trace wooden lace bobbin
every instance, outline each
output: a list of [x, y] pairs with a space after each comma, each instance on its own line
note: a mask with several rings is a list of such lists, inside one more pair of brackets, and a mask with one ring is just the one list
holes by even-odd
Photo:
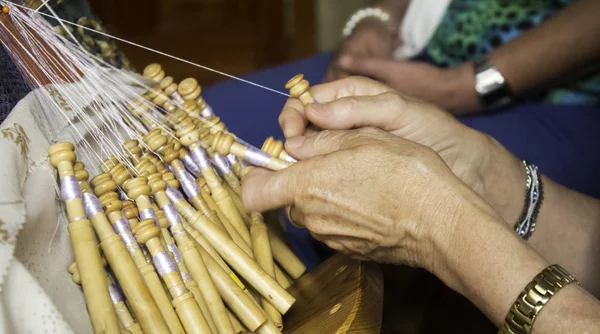
[[[112, 301], [117, 315], [123, 327], [124, 332], [138, 334], [142, 334], [143, 332], [139, 324], [134, 320], [125, 303], [125, 298], [122, 294], [118, 286], [109, 278], [107, 273], [106, 278], [107, 284]], [[76, 262], [74, 262], [69, 266], [68, 271], [72, 276], [73, 282], [79, 285], [81, 284], [79, 273], [77, 267]]]
[[180, 138], [180, 142], [184, 145], [188, 146], [193, 160], [200, 169], [202, 176], [206, 181], [210, 189], [212, 198], [225, 216], [243, 238], [247, 245], [251, 245], [251, 241], [249, 231], [242, 217], [236, 207], [231, 197], [212, 167], [209, 157], [205, 149], [201, 147], [199, 139], [201, 135], [200, 131], [188, 126], [177, 134]]
[[211, 278], [218, 290], [220, 297], [229, 307], [241, 319], [247, 327], [256, 329], [267, 320], [266, 316], [247, 292], [235, 274], [231, 271], [228, 276], [225, 271], [221, 270], [215, 260], [205, 258], [211, 256], [200, 246], [198, 250], [207, 266]]
[[[297, 279], [306, 272], [306, 267], [303, 263], [283, 240], [274, 232], [269, 230], [269, 238], [271, 245], [273, 256], [277, 262], [293, 279]], [[291, 284], [284, 274], [278, 271], [278, 265], [275, 268], [277, 278], [281, 285], [287, 287]], [[241, 178], [255, 167], [247, 167], [242, 172]]]
[[[231, 224], [226, 216], [222, 212], [220, 208], [211, 196], [210, 191], [203, 178], [198, 178], [196, 181], [200, 191], [200, 195], [205, 201], [208, 205], [217, 215], [216, 219], [220, 219], [226, 227], [227, 231], [233, 240], [244, 252], [250, 256], [254, 256], [251, 248], [251, 244], [247, 243], [246, 240], [241, 237], [237, 231]], [[211, 216], [206, 216], [210, 219], [215, 218]]]
[[[274, 265], [267, 227], [264, 222], [262, 216], [258, 213], [252, 213], [252, 222], [250, 227], [253, 245], [254, 257], [256, 261], [271, 277], [275, 278], [275, 272]], [[282, 316], [269, 302], [266, 298], [261, 298], [261, 304], [267, 315], [271, 320], [279, 329], [283, 328]]]
[[[173, 299], [172, 303], [180, 320], [187, 333], [210, 333], [210, 328], [199, 307], [192, 293], [186, 288], [175, 263], [161, 243], [159, 238], [160, 230], [155, 224], [154, 219], [145, 219], [133, 230], [139, 242], [146, 245], [152, 255], [153, 261], [156, 268], [168, 289]], [[149, 193], [149, 186], [134, 186], [128, 189], [129, 193], [136, 196], [136, 193]]]
[[154, 63], [147, 65], [144, 69], [142, 75], [147, 78], [151, 79], [158, 83], [159, 82], [163, 79], [165, 78], [165, 73], [160, 64], [156, 63]]
[[[145, 244], [152, 256], [153, 263], [168, 289], [173, 299], [172, 303], [179, 318], [185, 330], [170, 331], [178, 333], [210, 333], [210, 329], [193, 295], [185, 286], [175, 263], [161, 243], [159, 238], [160, 230], [156, 225], [154, 219], [143, 219], [136, 227], [133, 231], [141, 244]], [[135, 186], [129, 192], [150, 192], [147, 185], [145, 190]]]
[[177, 102], [181, 102], [180, 100], [181, 98], [177, 92], [178, 85], [174, 81], [172, 77], [166, 75], [161, 65], [157, 63], [153, 63], [146, 66], [143, 72], [143, 76], [153, 80], [159, 84], [159, 88], [164, 91], [166, 95], [174, 98]]
[[142, 153], [143, 153], [138, 141], [134, 139], [131, 139], [124, 142], [123, 147], [125, 152], [130, 158], [134, 163], [138, 163], [141, 158]]
[[280, 313], [284, 314], [296, 300], [271, 277], [248, 255], [242, 250], [230, 239], [228, 235], [195, 210], [183, 210], [179, 213], [207, 239], [223, 259], [242, 277], [260, 293], [264, 297], [269, 298]]
[[196, 102], [199, 109], [200, 110], [199, 115], [203, 117], [214, 116], [214, 113], [210, 107], [206, 102], [201, 95], [201, 88], [196, 79], [192, 78], [188, 78], [180, 82], [179, 86], [178, 91], [184, 100], [193, 100]]
[[203, 260], [193, 240], [188, 235], [184, 227], [177, 211], [167, 196], [166, 192], [167, 186], [166, 182], [162, 180], [161, 174], [157, 173], [148, 177], [149, 183], [154, 197], [159, 206], [165, 213], [169, 221], [171, 232], [179, 247], [183, 260], [189, 269], [194, 280], [200, 284], [200, 289], [207, 305], [206, 310], [208, 313], [207, 318], [212, 317], [209, 321], [213, 321], [218, 329], [219, 333], [229, 333], [233, 332], [233, 328], [227, 315], [226, 310], [217, 290], [214, 285]]
[[[180, 147], [178, 148], [169, 144], [164, 144], [164, 137], [161, 133], [151, 131], [151, 132], [143, 138], [147, 144], [151, 149], [155, 150], [160, 154], [164, 156], [165, 163], [170, 163], [173, 169], [180, 179], [185, 185], [190, 183], [191, 178], [183, 166], [181, 161], [178, 160]], [[197, 209], [208, 215], [210, 210], [210, 209], [207, 205], [194, 189], [187, 189], [189, 199]], [[166, 169], [162, 163], [162, 162], [157, 159], [156, 164], [162, 166], [161, 172], [166, 172]], [[225, 228], [220, 220], [211, 220], [224, 229]], [[179, 145], [178, 140], [177, 143]]]
[[[200, 130], [195, 130], [192, 126], [188, 126], [177, 133], [181, 143], [182, 144], [189, 147], [192, 158], [200, 170], [203, 177], [207, 182], [210, 188], [212, 198], [219, 208], [223, 216], [222, 221], [227, 229], [227, 221], [234, 227], [237, 232], [243, 239], [247, 246], [251, 246], [251, 241], [249, 231], [241, 216], [237, 210], [234, 203], [226, 189], [213, 169], [208, 156], [205, 150], [200, 145], [199, 139], [200, 135]], [[216, 212], [219, 216], [219, 211]]]
[[180, 272], [182, 280], [183, 280], [185, 285], [194, 296], [194, 298], [199, 306], [213, 333], [219, 333], [219, 330], [214, 322], [207, 303], [200, 290], [198, 283], [192, 277], [174, 240], [170, 233], [166, 229], [162, 229], [162, 235], [167, 245], [167, 249], [171, 252]]
[[236, 276], [228, 274], [210, 255], [204, 248], [200, 247], [199, 251], [205, 263], [213, 281], [218, 290], [221, 297], [231, 311], [243, 324], [247, 328], [251, 331], [255, 331], [257, 329], [268, 320], [266, 316], [245, 288], [241, 288], [240, 285], [243, 286]]
[[253, 165], [275, 170], [280, 170], [288, 167], [290, 163], [284, 161], [270, 156], [264, 152], [252, 147], [248, 147], [236, 141], [232, 135], [219, 132], [213, 136], [211, 146], [216, 152], [224, 156], [231, 153]]
[[316, 102], [309, 90], [310, 84], [307, 80], [305, 80], [303, 74], [298, 74], [292, 78], [286, 83], [285, 88], [289, 90], [291, 98], [297, 98], [305, 105]]
[[261, 148], [261, 150], [272, 156], [280, 159], [287, 162], [296, 162], [297, 160], [291, 156], [285, 151], [283, 142], [275, 139], [271, 136], [266, 139]]
[[[226, 220], [221, 220], [214, 209], [206, 203], [200, 194], [198, 189], [194, 183], [194, 179], [185, 170], [180, 161], [176, 160], [171, 163], [172, 168], [186, 188], [186, 194], [188, 198], [192, 203], [196, 209], [209, 219], [214, 224], [229, 235], [234, 241], [242, 247], [245, 252], [251, 254], [251, 249], [246, 245], [233, 226]], [[175, 194], [178, 192], [180, 183], [175, 180], [172, 173], [164, 173], [162, 178], [166, 181], [172, 179], [171, 185], [173, 196], [169, 196], [174, 205], [179, 209], [181, 209], [181, 201], [186, 203], [182, 196]]]
[[159, 278], [152, 264], [149, 263], [147, 259], [132, 233], [127, 217], [122, 214], [122, 210], [135, 218], [135, 227], [138, 222], [137, 217], [138, 213], [137, 208], [133, 202], [129, 201], [121, 202], [116, 191], [118, 185], [112, 180], [112, 176], [108, 173], [104, 173], [96, 176], [91, 181], [94, 190], [115, 231], [118, 231], [126, 245], [128, 250], [159, 310], [168, 327], [174, 329], [182, 328], [176, 313], [171, 304], [169, 295], [165, 291]]
[[239, 199], [241, 192], [241, 183], [237, 176], [233, 171], [228, 160], [223, 156], [215, 152], [210, 147], [207, 151], [211, 159], [215, 168], [216, 168], [220, 175], [226, 182], [229, 188], [234, 191]]
[[79, 271], [88, 311], [94, 332], [98, 333], [119, 332], [119, 321], [113, 306], [106, 283], [103, 279], [105, 273], [99, 249], [94, 231], [90, 222], [86, 217], [84, 209], [81, 191], [74, 175], [73, 168], [76, 158], [74, 151], [74, 146], [70, 143], [63, 142], [52, 145], [48, 151], [52, 166], [57, 169], [61, 183], [61, 197], [65, 204], [69, 221], [68, 230], [76, 262], [80, 264]]
[[105, 213], [102, 209], [100, 202], [92, 192], [87, 182], [88, 174], [81, 162], [74, 165], [74, 171], [83, 193], [84, 203], [88, 216], [91, 216], [91, 220], [95, 231], [98, 236], [103, 253], [121, 286], [130, 305], [144, 331], [148, 333], [162, 333], [167, 330], [167, 326], [157, 306], [136, 265], [120, 235], [115, 232]]

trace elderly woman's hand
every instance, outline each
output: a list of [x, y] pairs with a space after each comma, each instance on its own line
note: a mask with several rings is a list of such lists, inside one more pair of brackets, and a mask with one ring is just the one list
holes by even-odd
[[358, 130], [340, 131], [323, 131], [316, 135], [307, 137], [297, 137], [288, 142], [287, 149], [302, 160], [286, 169], [277, 172], [255, 169], [243, 179], [242, 195], [244, 203], [249, 211], [263, 211], [293, 204], [292, 219], [297, 223], [306, 226], [315, 237], [334, 249], [361, 259], [371, 259], [379, 262], [410, 265], [423, 267], [443, 277], [445, 272], [443, 268], [449, 257], [459, 256], [461, 244], [454, 242], [454, 234], [465, 221], [493, 213], [486, 203], [454, 175], [439, 156], [427, 147], [402, 139], [372, 127]]
[[[438, 153], [457, 176], [482, 196], [485, 186], [483, 178], [493, 161], [493, 155], [499, 145], [491, 138], [460, 123], [450, 114], [433, 105], [407, 97], [376, 81], [361, 77], [350, 77], [345, 79], [311, 87], [311, 92], [318, 102], [305, 106], [296, 99], [289, 99], [278, 119], [286, 138], [290, 139], [296, 136], [315, 134], [314, 127], [308, 127], [309, 123], [321, 129], [336, 130], [359, 128], [365, 126], [377, 127], [394, 135], [429, 147]], [[288, 151], [294, 151], [286, 146]]]

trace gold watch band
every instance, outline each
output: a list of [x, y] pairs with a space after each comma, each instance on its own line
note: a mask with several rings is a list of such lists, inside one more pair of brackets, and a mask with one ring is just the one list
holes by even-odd
[[557, 293], [561, 288], [571, 283], [580, 283], [564, 269], [561, 266], [554, 264], [545, 269], [532, 280], [521, 293], [511, 308], [505, 320], [505, 322], [498, 332], [500, 334], [526, 334], [530, 333], [537, 316], [541, 310], [553, 295]]

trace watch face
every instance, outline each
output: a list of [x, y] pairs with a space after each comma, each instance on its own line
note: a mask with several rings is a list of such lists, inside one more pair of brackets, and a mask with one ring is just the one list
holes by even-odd
[[477, 74], [475, 80], [475, 89], [478, 94], [482, 95], [486, 95], [499, 89], [505, 84], [505, 79], [496, 68], [492, 67], [485, 70]]

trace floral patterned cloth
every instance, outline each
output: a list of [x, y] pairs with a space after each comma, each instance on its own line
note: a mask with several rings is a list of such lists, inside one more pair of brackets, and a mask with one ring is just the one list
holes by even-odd
[[[78, 123], [70, 108], [61, 108], [71, 121], [56, 116], [50, 129], [44, 115], [59, 112], [48, 106], [63, 105], [60, 94], [53, 85], [42, 88], [55, 92], [51, 94], [39, 94], [41, 90], [37, 89], [29, 93], [18, 103], [0, 128], [0, 151], [2, 155], [0, 162], [1, 191], [0, 196], [0, 334], [41, 333], [76, 333], [83, 334], [92, 332], [83, 294], [79, 286], [73, 282], [67, 268], [74, 261], [63, 203], [59, 200], [56, 170], [50, 165], [47, 150], [51, 144], [60, 141], [68, 141], [77, 144], [80, 137], [88, 135], [85, 127]], [[60, 91], [70, 95], [82, 91], [79, 83], [63, 84]], [[80, 134], [75, 139], [72, 131], [61, 130], [76, 125]], [[97, 96], [82, 97], [82, 103], [93, 103]], [[146, 84], [152, 84], [140, 75], [135, 79]], [[86, 155], [77, 157], [89, 166]], [[142, 90], [133, 86], [141, 94]], [[94, 147], [95, 151], [100, 151], [99, 147]]]

